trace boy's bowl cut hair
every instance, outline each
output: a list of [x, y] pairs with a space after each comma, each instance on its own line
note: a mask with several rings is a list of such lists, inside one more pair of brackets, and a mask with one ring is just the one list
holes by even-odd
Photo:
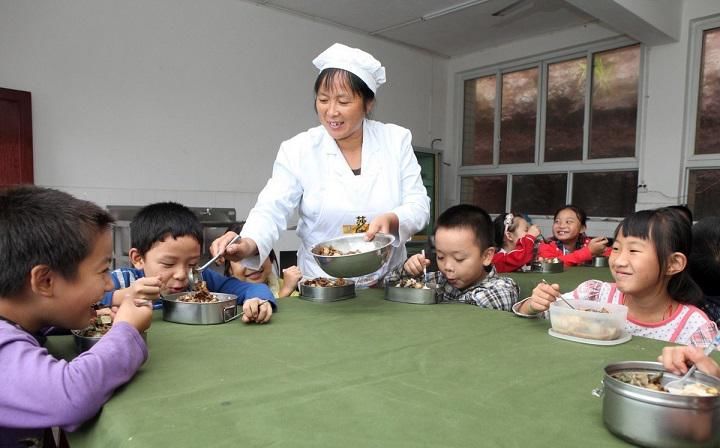
[[[656, 250], [660, 277], [665, 272], [670, 255], [675, 252], [683, 253], [689, 259], [692, 246], [692, 234], [690, 222], [681, 211], [666, 207], [657, 209], [638, 211], [625, 218], [618, 226], [614, 234], [615, 241], [620, 234], [624, 237], [635, 237], [652, 242]], [[698, 304], [702, 301], [702, 292], [690, 275], [688, 266], [683, 271], [673, 275], [668, 284], [668, 293], [675, 300], [681, 303]]]
[[148, 205], [140, 210], [130, 222], [131, 240], [131, 247], [135, 248], [141, 256], [145, 256], [155, 243], [164, 241], [168, 237], [177, 238], [185, 236], [193, 237], [202, 247], [203, 239], [203, 228], [197, 216], [187, 207], [181, 204], [173, 202], [161, 202]]
[[78, 199], [67, 193], [52, 189], [29, 186], [23, 186], [0, 190], [0, 273], [0, 297], [11, 297], [21, 295], [28, 284], [28, 275], [35, 266], [45, 265], [68, 280], [75, 280], [79, 264], [90, 254], [99, 235], [105, 231], [109, 231], [114, 219], [104, 210], [94, 203]]
[[436, 230], [441, 227], [450, 229], [457, 228], [466, 228], [470, 229], [474, 232], [478, 245], [482, 251], [495, 246], [493, 231], [493, 223], [488, 213], [480, 207], [468, 204], [460, 204], [447, 209], [437, 218]]

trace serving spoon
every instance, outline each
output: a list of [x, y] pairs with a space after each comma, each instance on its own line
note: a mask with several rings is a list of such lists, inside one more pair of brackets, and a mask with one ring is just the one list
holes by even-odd
[[188, 279], [192, 290], [196, 290], [202, 281], [202, 272], [206, 269], [221, 256], [225, 253], [226, 249], [232, 244], [236, 242], [240, 238], [240, 234], [237, 234], [226, 246], [206, 263], [199, 267], [194, 267], [189, 270], [188, 275]]
[[[693, 375], [697, 368], [697, 363], [690, 367], [690, 368], [685, 375], [684, 375], [679, 379], [671, 381], [665, 384], [664, 387], [667, 391], [674, 394], [678, 394], [682, 392], [687, 384], [691, 384], [697, 381], [689, 381], [689, 378]], [[708, 356], [720, 342], [720, 333], [718, 333], [714, 340], [705, 348], [704, 352], [705, 356]]]

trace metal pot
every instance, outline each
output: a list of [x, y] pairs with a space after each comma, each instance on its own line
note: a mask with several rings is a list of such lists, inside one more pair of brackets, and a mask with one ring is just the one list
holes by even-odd
[[429, 288], [424, 289], [422, 288], [400, 287], [391, 285], [386, 285], [385, 290], [385, 299], [391, 301], [414, 304], [437, 304], [437, 285], [433, 284], [428, 284]]
[[226, 323], [240, 317], [242, 313], [238, 314], [237, 309], [237, 296], [232, 294], [211, 293], [219, 299], [219, 302], [204, 303], [194, 303], [179, 301], [179, 297], [188, 294], [186, 291], [182, 293], [170, 294], [162, 298], [163, 306], [163, 320], [177, 323], [202, 325]]
[[[90, 337], [80, 335], [84, 330], [70, 330], [73, 336], [76, 352], [79, 354], [88, 350], [94, 346], [98, 342], [99, 342], [102, 336]], [[142, 331], [141, 336], [147, 344], [147, 333]]]
[[[682, 448], [689, 447], [720, 447], [720, 397], [700, 397], [684, 396], [655, 391], [628, 384], [611, 377], [611, 374], [623, 371], [663, 373], [663, 384], [679, 377], [665, 371], [660, 363], [634, 361], [606, 365], [602, 387], [594, 390], [593, 395], [603, 398], [603, 417], [606, 427], [617, 436], [637, 445], [652, 447]], [[693, 377], [698, 382], [720, 388], [720, 379], [696, 371]]]
[[597, 256], [592, 258], [591, 266], [594, 267], [607, 267], [609, 266], [608, 257], [601, 256]]
[[346, 279], [346, 284], [342, 286], [324, 287], [307, 286], [304, 281], [299, 284], [300, 298], [303, 299], [318, 302], [330, 302], [343, 300], [353, 298], [355, 297], [355, 282]]

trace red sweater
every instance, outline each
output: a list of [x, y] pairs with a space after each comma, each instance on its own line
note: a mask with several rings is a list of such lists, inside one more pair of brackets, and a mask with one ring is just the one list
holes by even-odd
[[529, 234], [527, 234], [517, 241], [514, 249], [508, 252], [502, 249], [495, 253], [492, 261], [495, 266], [497, 272], [501, 273], [508, 272], [512, 272], [531, 262], [533, 257], [533, 248], [536, 237]]
[[[538, 252], [538, 257], [547, 258], [557, 258], [563, 262], [565, 267], [582, 264], [591, 261], [593, 257], [588, 247], [591, 238], [586, 236], [582, 241], [582, 247], [577, 249], [574, 251], [567, 254], [563, 254], [563, 250], [558, 247], [558, 242], [554, 239], [547, 243], [540, 244]], [[609, 256], [611, 250], [610, 246], [603, 252], [603, 256]]]

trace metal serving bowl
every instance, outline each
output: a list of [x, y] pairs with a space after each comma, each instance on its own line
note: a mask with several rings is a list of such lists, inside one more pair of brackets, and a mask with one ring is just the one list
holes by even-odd
[[237, 296], [233, 294], [210, 293], [219, 299], [219, 302], [202, 303], [184, 302], [179, 300], [179, 297], [187, 294], [190, 292], [181, 292], [183, 293], [170, 294], [162, 297], [163, 307], [163, 320], [177, 323], [201, 325], [212, 324], [219, 324], [231, 321], [241, 316], [237, 311]]
[[[317, 244], [311, 248], [313, 256], [322, 270], [332, 277], [352, 278], [370, 274], [378, 270], [389, 260], [392, 250], [392, 244], [395, 240], [394, 236], [378, 233], [372, 241], [364, 241], [366, 233], [358, 233], [343, 236]], [[320, 246], [330, 246], [342, 252], [359, 251], [358, 254], [326, 256], [315, 254], [315, 249]]]
[[299, 284], [300, 298], [307, 300], [318, 302], [330, 302], [348, 299], [355, 297], [355, 283], [346, 279], [346, 284], [342, 286], [323, 287], [309, 286], [303, 281]]
[[[623, 371], [636, 372], [663, 373], [662, 385], [679, 377], [665, 371], [661, 363], [651, 362], [630, 361], [617, 363], [606, 366], [601, 388], [594, 390], [593, 395], [603, 398], [602, 412], [605, 425], [614, 434], [637, 445], [652, 447], [678, 448], [693, 447], [720, 447], [720, 396], [702, 397], [677, 395], [651, 390], [625, 383], [609, 375]], [[696, 382], [715, 387], [720, 387], [720, 379], [696, 371], [692, 377]]]

